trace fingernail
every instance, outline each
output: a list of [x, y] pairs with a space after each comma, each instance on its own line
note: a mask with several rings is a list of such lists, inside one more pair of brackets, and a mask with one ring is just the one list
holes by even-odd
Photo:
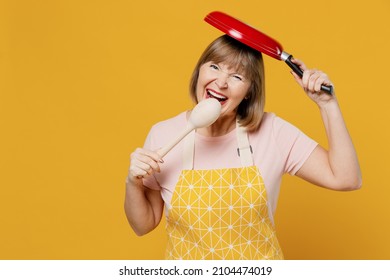
[[160, 163], [164, 163], [164, 160], [162, 159], [159, 160]]

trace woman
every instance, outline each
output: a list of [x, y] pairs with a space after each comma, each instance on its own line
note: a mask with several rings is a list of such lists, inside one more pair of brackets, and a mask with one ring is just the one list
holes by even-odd
[[271, 113], [264, 113], [264, 73], [261, 53], [225, 35], [212, 42], [201, 56], [192, 76], [190, 87], [191, 98], [197, 103], [206, 98], [216, 98], [222, 105], [221, 115], [215, 123], [208, 127], [199, 129], [189, 135], [162, 159], [157, 151], [185, 126], [190, 112], [185, 112], [171, 119], [156, 124], [149, 133], [144, 148], [138, 148], [132, 154], [126, 186], [125, 210], [129, 223], [138, 235], [146, 234], [159, 225], [165, 204], [167, 220], [168, 246], [166, 253], [166, 259], [282, 259], [283, 255], [276, 237], [273, 220], [282, 174], [287, 173], [298, 176], [316, 185], [335, 190], [355, 190], [361, 187], [361, 175], [356, 153], [342, 117], [335, 95], [329, 95], [320, 91], [321, 84], [332, 85], [327, 75], [317, 70], [309, 70], [300, 60], [293, 60], [304, 72], [302, 79], [293, 73], [294, 78], [307, 94], [319, 107], [329, 141], [329, 151], [323, 148], [292, 125]]

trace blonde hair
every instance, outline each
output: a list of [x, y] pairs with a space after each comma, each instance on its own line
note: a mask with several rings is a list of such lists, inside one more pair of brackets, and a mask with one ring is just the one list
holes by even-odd
[[251, 84], [246, 97], [239, 105], [237, 112], [240, 125], [244, 126], [249, 131], [253, 131], [259, 128], [264, 111], [265, 100], [264, 67], [263, 61], [261, 53], [243, 44], [227, 35], [223, 35], [212, 42], [205, 50], [198, 61], [193, 72], [190, 82], [190, 96], [195, 103], [198, 103], [196, 92], [196, 88], [198, 80], [199, 72], [200, 67], [204, 64], [211, 61], [218, 63], [222, 62], [231, 66], [250, 80]]

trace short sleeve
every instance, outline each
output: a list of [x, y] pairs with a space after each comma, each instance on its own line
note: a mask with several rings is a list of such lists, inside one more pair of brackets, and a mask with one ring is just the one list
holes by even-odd
[[[147, 176], [147, 177], [143, 179], [143, 182], [144, 186], [150, 189], [155, 190], [161, 190], [161, 187], [156, 178], [154, 175], [150, 175], [152, 176]], [[153, 126], [152, 128], [148, 134], [144, 144], [144, 149], [151, 150], [153, 151], [156, 150], [153, 139], [153, 130], [154, 132]]]
[[318, 143], [309, 137], [296, 127], [284, 120], [275, 116], [273, 124], [273, 131], [275, 139], [282, 157], [285, 163], [284, 168], [284, 173], [288, 173], [293, 176], [302, 166], [308, 158], [318, 144]]

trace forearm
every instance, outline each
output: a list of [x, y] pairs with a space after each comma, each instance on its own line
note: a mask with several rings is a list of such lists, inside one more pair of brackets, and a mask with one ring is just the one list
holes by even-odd
[[361, 173], [356, 152], [344, 120], [338, 103], [335, 98], [319, 108], [324, 124], [328, 140], [328, 155], [329, 165], [332, 171], [335, 181], [341, 186], [346, 189], [356, 189], [360, 187], [361, 183]]
[[147, 196], [145, 188], [142, 183], [142, 180], [136, 180], [138, 181], [134, 182], [127, 180], [126, 183], [126, 189], [125, 202], [124, 206], [126, 215], [129, 223], [137, 235], [143, 235], [149, 232], [155, 228], [158, 223], [158, 219], [157, 221], [153, 210], [152, 203]]

